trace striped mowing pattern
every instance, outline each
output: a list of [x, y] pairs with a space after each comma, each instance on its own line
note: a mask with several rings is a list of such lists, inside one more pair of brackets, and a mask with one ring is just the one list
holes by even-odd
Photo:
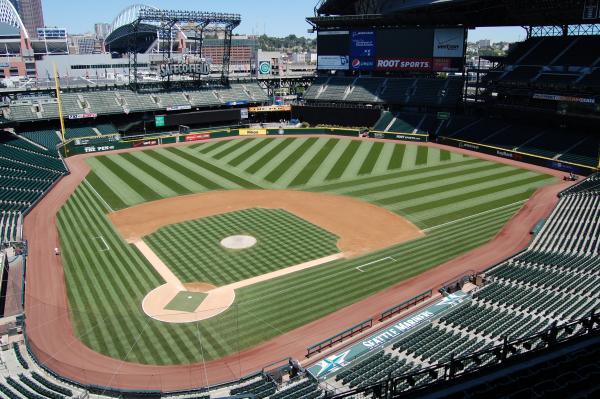
[[274, 139], [250, 138], [192, 145], [187, 147], [169, 148], [92, 158], [88, 161], [99, 179], [110, 183], [109, 187], [102, 187], [101, 191], [106, 193], [107, 201], [114, 210], [149, 201], [180, 195], [218, 189], [299, 188], [323, 185], [332, 182], [344, 181], [351, 185], [353, 179], [375, 175], [382, 176], [400, 170], [416, 170], [437, 165], [441, 166], [464, 162], [464, 158], [460, 155], [432, 148], [409, 145], [329, 138], [283, 138]]
[[[59, 214], [59, 228], [63, 244], [63, 253], [71, 312], [75, 330], [84, 343], [95, 350], [113, 357], [136, 362], [154, 364], [172, 364], [202, 361], [221, 357], [251, 346], [307, 323], [439, 264], [483, 244], [493, 237], [520, 206], [516, 205], [435, 230], [426, 237], [359, 258], [348, 261], [339, 261], [265, 282], [236, 291], [236, 305], [215, 318], [192, 324], [165, 324], [146, 317], [140, 309], [140, 303], [147, 292], [162, 283], [159, 278], [134, 248], [123, 243], [103, 214], [108, 211], [87, 185], [81, 185]], [[386, 257], [392, 257], [400, 261], [379, 264], [362, 274], [355, 267]], [[101, 235], [110, 247], [111, 251], [103, 251], [103, 242], [93, 238]]]
[[[195, 362], [218, 358], [252, 346], [319, 318], [460, 255], [489, 241], [515, 212], [535, 188], [552, 181], [550, 177], [437, 149], [419, 150], [417, 146], [388, 143], [375, 147], [373, 142], [326, 138], [249, 138], [181, 147], [98, 157], [88, 160], [94, 171], [63, 207], [58, 218], [72, 318], [76, 333], [87, 346], [113, 357], [147, 364], [173, 364]], [[428, 231], [426, 237], [352, 260], [342, 260], [237, 290], [235, 306], [216, 317], [196, 324], [173, 325], [154, 321], [143, 314], [139, 304], [148, 292], [163, 282], [134, 248], [124, 243], [105, 217], [109, 209], [93, 190], [97, 191], [111, 208], [119, 209], [154, 198], [223, 189], [236, 189], [249, 187], [300, 189], [346, 195], [378, 204], [406, 216], [423, 228], [438, 227]], [[189, 223], [171, 227], [176, 234], [164, 248], [175, 253], [167, 256], [190, 258], [190, 273], [206, 272], [195, 268], [200, 254], [192, 255], [211, 232], [178, 230]], [[264, 271], [260, 270], [236, 270], [237, 264], [225, 269], [211, 271], [223, 281], [235, 281]], [[362, 273], [355, 268], [389, 256], [397, 261], [375, 263]], [[268, 256], [285, 258], [286, 262], [294, 255], [287, 251], [278, 251]], [[185, 248], [176, 248], [184, 239], [192, 243]], [[274, 149], [287, 139], [291, 140], [277, 153]], [[255, 267], [267, 270], [272, 266], [260, 264]], [[251, 166], [256, 173], [247, 173]]]
[[[338, 237], [281, 209], [267, 209], [253, 208], [167, 226], [148, 236], [144, 240], [183, 282], [206, 282], [216, 286], [221, 286], [334, 254], [340, 252], [336, 245]], [[240, 251], [233, 251], [222, 248], [219, 243], [222, 239], [234, 235], [251, 235], [259, 241], [254, 247]]]

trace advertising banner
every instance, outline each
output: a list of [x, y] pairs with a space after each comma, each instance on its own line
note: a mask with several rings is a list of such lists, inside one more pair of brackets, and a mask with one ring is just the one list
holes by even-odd
[[350, 37], [351, 41], [350, 48], [350, 55], [353, 57], [375, 57], [375, 31], [352, 31]]
[[133, 148], [138, 148], [142, 147], [155, 146], [159, 144], [159, 143], [158, 139], [155, 139], [151, 140], [146, 140], [133, 142]]
[[351, 60], [351, 69], [354, 70], [371, 70], [375, 69], [375, 62], [373, 58], [363, 57], [356, 57]]
[[240, 129], [239, 131], [239, 135], [242, 136], [250, 136], [267, 135], [267, 129]]
[[158, 127], [165, 127], [165, 116], [163, 115], [157, 115], [159, 116], [155, 116], [155, 126]]
[[434, 72], [459, 72], [463, 71], [464, 67], [464, 58], [435, 58], [433, 61], [433, 68]]
[[556, 95], [539, 93], [535, 93], [533, 96], [534, 99], [562, 102], [571, 102], [587, 104], [595, 104], [596, 100], [593, 98], [589, 98], [572, 96]]
[[207, 140], [211, 138], [210, 134], [204, 133], [200, 134], [192, 134], [185, 136], [184, 141], [187, 142], [191, 142], [198, 141]]
[[378, 58], [376, 65], [376, 70], [385, 71], [406, 71], [425, 72], [432, 71], [433, 63], [433, 59], [429, 58]]
[[249, 111], [254, 113], [271, 112], [282, 112], [291, 111], [291, 105], [272, 105], [270, 106], [263, 106], [251, 107], [250, 106]]
[[95, 118], [97, 117], [97, 113], [85, 113], [81, 114], [68, 115], [67, 118], [67, 119], [71, 120], [82, 119]]
[[433, 57], [450, 58], [463, 58], [465, 33], [464, 29], [448, 28], [450, 29], [435, 29], [434, 38]]
[[349, 70], [349, 56], [335, 56], [319, 55], [318, 58], [318, 69], [323, 70]]
[[191, 109], [191, 105], [179, 105], [177, 106], [167, 107], [166, 110], [169, 111], [189, 110]]
[[87, 153], [103, 152], [115, 150], [116, 149], [115, 145], [101, 145], [99, 146], [89, 146], [84, 148], [84, 152]]
[[428, 322], [441, 313], [467, 300], [468, 295], [460, 291], [448, 296], [423, 310], [402, 319], [398, 321], [386, 329], [380, 331], [373, 335], [368, 337], [349, 348], [334, 354], [322, 360], [316, 364], [308, 368], [308, 372], [317, 379], [324, 380], [349, 365], [352, 360], [371, 351], [379, 349], [384, 345], [400, 337], [404, 334]]

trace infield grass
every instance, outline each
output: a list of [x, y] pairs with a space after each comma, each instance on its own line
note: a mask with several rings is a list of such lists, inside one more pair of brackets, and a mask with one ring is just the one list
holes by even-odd
[[[432, 148], [390, 143], [374, 146], [373, 142], [326, 138], [251, 138], [180, 147], [97, 157], [89, 160], [93, 171], [62, 208], [58, 220], [71, 315], [76, 335], [91, 348], [112, 357], [146, 364], [179, 364], [218, 358], [252, 346], [317, 319], [478, 247], [491, 240], [535, 189], [552, 182], [553, 177]], [[351, 260], [341, 260], [237, 290], [234, 306], [212, 319], [190, 324], [166, 324], [147, 318], [139, 305], [146, 294], [163, 282], [135, 248], [125, 243], [105, 216], [111, 209], [119, 209], [157, 198], [218, 189], [258, 188], [268, 189], [289, 188], [346, 195], [379, 205], [405, 216], [427, 232], [425, 237]], [[232, 270], [232, 275], [220, 277], [223, 282], [244, 278], [244, 273], [263, 273], [266, 269], [253, 271]], [[398, 261], [377, 263], [362, 274], [357, 267], [388, 257]], [[103, 237], [111, 251], [101, 251], [94, 237]], [[180, 253], [196, 251], [190, 237], [190, 245], [181, 247]], [[178, 231], [178, 239], [193, 235], [185, 231]], [[276, 155], [270, 159], [264, 157], [269, 153]]]

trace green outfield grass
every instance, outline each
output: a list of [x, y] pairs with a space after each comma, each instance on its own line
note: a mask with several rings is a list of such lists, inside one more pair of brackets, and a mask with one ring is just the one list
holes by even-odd
[[[221, 286], [334, 254], [340, 252], [336, 245], [338, 237], [282, 209], [266, 209], [254, 208], [214, 216], [163, 227], [156, 232], [143, 239], [182, 282], [205, 282], [215, 286]], [[257, 239], [257, 243], [253, 247], [238, 251], [221, 248], [220, 240], [232, 235], [248, 235]]]
[[[218, 358], [252, 346], [335, 311], [482, 245], [492, 238], [537, 187], [553, 182], [553, 177], [428, 147], [325, 138], [247, 138], [221, 142], [89, 158], [93, 171], [64, 206], [58, 217], [71, 314], [76, 334], [91, 348], [112, 357], [148, 364], [178, 364]], [[155, 199], [220, 189], [258, 188], [270, 189], [288, 188], [345, 195], [383, 206], [410, 219], [427, 233], [426, 237], [352, 260], [342, 260], [237, 290], [234, 306], [213, 319], [187, 325], [171, 325], [152, 320], [142, 313], [140, 303], [146, 294], [163, 282], [136, 249], [124, 242], [105, 216], [108, 212]], [[398, 259], [394, 262], [381, 262], [361, 272], [356, 267], [387, 257]], [[111, 250], [102, 251], [97, 244], [100, 236]], [[235, 271], [226, 281], [243, 278], [242, 271]]]

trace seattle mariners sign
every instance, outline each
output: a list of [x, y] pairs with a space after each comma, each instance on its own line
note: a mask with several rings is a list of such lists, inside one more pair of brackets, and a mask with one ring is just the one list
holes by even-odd
[[425, 324], [444, 311], [461, 303], [469, 297], [465, 294], [459, 291], [446, 297], [423, 310], [417, 313], [396, 322], [392, 325], [363, 340], [358, 342], [351, 347], [341, 352], [328, 357], [308, 368], [308, 371], [315, 377], [322, 380], [329, 378], [332, 374], [347, 366], [358, 357], [380, 348], [419, 326]]
[[165, 64], [160, 65], [160, 74], [162, 78], [166, 77], [178, 75], [209, 75], [211, 72], [210, 64], [206, 62], [198, 62], [200, 63], [186, 64], [182, 63], [176, 64], [171, 63]]

